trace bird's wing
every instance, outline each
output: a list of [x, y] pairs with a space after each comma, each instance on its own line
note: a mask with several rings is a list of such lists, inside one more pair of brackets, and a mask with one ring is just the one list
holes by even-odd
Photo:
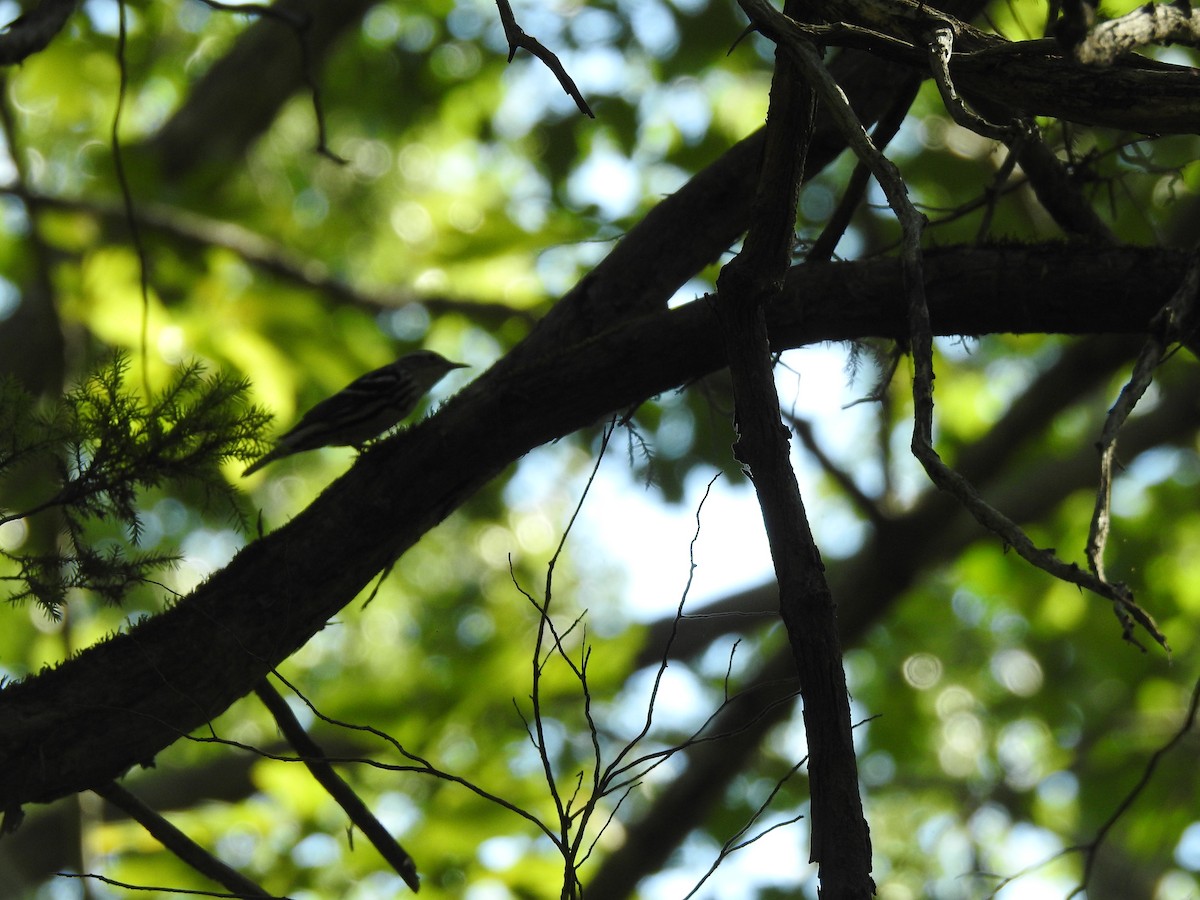
[[332, 443], [353, 444], [374, 436], [386, 427], [386, 423], [363, 437], [363, 430], [370, 431], [374, 424], [387, 415], [386, 411], [397, 406], [396, 376], [384, 367], [361, 376], [339, 392], [321, 401], [304, 414], [298, 423], [279, 440], [293, 452], [297, 452], [327, 446]]

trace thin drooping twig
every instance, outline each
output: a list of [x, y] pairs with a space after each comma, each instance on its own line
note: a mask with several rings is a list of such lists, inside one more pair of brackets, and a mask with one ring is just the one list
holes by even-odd
[[296, 38], [300, 55], [301, 77], [311, 96], [317, 134], [316, 153], [339, 165], [347, 165], [349, 161], [331, 150], [327, 142], [327, 130], [319, 82], [314, 73], [311, 51], [305, 36], [311, 24], [308, 16], [280, 6], [255, 3], [239, 4], [222, 2], [218, 0], [201, 0], [205, 5], [217, 10], [241, 14], [251, 14], [281, 22], [291, 29]]
[[265, 678], [255, 689], [256, 694], [272, 715], [284, 737], [303, 760], [310, 773], [345, 812], [353, 824], [357, 826], [414, 893], [419, 891], [420, 883], [415, 863], [411, 856], [370, 811], [360, 797], [334, 770], [322, 748], [309, 736], [284, 699]]
[[509, 0], [496, 0], [497, 6], [509, 48], [508, 61], [511, 62], [518, 48], [523, 48], [542, 61], [556, 77], [566, 93], [572, 98], [581, 112], [591, 118], [595, 118], [594, 113], [556, 55], [535, 38], [523, 31], [517, 22]]
[[1200, 304], [1200, 242], [1193, 251], [1190, 263], [1179, 288], [1151, 323], [1150, 334], [1135, 363], [1130, 377], [1107, 416], [1098, 446], [1101, 459], [1099, 485], [1086, 548], [1087, 564], [1098, 579], [1106, 580], [1103, 557], [1111, 522], [1111, 492], [1116, 462], [1116, 450], [1119, 431], [1152, 382], [1155, 370], [1166, 358], [1170, 344], [1187, 340], [1197, 328], [1197, 308]]
[[[1150, 614], [1137, 604], [1128, 588], [1122, 584], [1109, 582], [1060, 559], [1053, 549], [1039, 548], [1016, 523], [987, 503], [968, 480], [944, 462], [934, 447], [932, 438], [934, 373], [932, 350], [932, 329], [922, 284], [910, 283], [908, 312], [914, 371], [913, 387], [914, 413], [912, 451], [936, 486], [956, 497], [980, 524], [1000, 537], [1025, 560], [1060, 580], [1085, 588], [1111, 601], [1121, 626], [1124, 639], [1145, 650], [1134, 636], [1135, 624], [1141, 626], [1164, 650], [1169, 646]], [[913, 234], [905, 239], [919, 253], [919, 237]], [[920, 273], [919, 256], [915, 272]]]
[[[1016, 523], [987, 503], [968, 480], [944, 462], [934, 447], [932, 438], [934, 373], [932, 347], [932, 329], [922, 283], [914, 280], [908, 285], [910, 338], [914, 369], [913, 389], [914, 407], [913, 452], [935, 485], [956, 497], [981, 525], [998, 535], [1025, 560], [1060, 580], [1085, 588], [1112, 602], [1114, 611], [1122, 627], [1123, 638], [1141, 649], [1145, 649], [1134, 636], [1135, 625], [1140, 625], [1165, 650], [1168, 646], [1166, 639], [1151, 616], [1137, 604], [1130, 590], [1123, 584], [1108, 582], [1098, 575], [1081, 570], [1076, 564], [1063, 562], [1052, 549], [1038, 547]], [[911, 279], [920, 277], [919, 246], [919, 230], [911, 231], [902, 218], [908, 247], [902, 258], [916, 253], [916, 264], [905, 265]], [[893, 194], [907, 196], [901, 191], [887, 191], [890, 203]]]
[[118, 32], [115, 52], [119, 76], [116, 102], [111, 125], [110, 146], [117, 181], [124, 206], [126, 223], [138, 262], [139, 287], [142, 307], [139, 342], [143, 384], [147, 395], [152, 393], [149, 380], [148, 342], [149, 316], [149, 260], [134, 212], [132, 191], [126, 171], [119, 136], [119, 132], [128, 84], [126, 57], [127, 29], [125, 0], [118, 0]]
[[[859, 160], [852, 172], [836, 209], [805, 257], [807, 263], [825, 262], [832, 259], [837, 246], [848, 227], [855, 211], [865, 194], [870, 176], [870, 169]], [[872, 135], [873, 142], [879, 147], [884, 147], [893, 139], [907, 116], [921, 84], [921, 78], [912, 73], [905, 89], [898, 91], [894, 102], [879, 118]]]
[[127, 790], [113, 781], [105, 785], [93, 788], [94, 792], [130, 816], [174, 855], [203, 875], [228, 888], [240, 897], [269, 897], [273, 896], [249, 879], [215, 857]]
[[983, 136], [998, 140], [1004, 140], [1010, 135], [1010, 129], [989, 122], [968, 107], [957, 92], [950, 74], [949, 65], [953, 51], [954, 33], [951, 27], [939, 27], [934, 29], [929, 39], [929, 50], [930, 68], [946, 109], [957, 124]]

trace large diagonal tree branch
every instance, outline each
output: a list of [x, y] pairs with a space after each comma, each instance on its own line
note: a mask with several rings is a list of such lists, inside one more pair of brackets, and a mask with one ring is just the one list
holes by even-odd
[[[714, 261], [747, 230], [760, 158], [763, 152], [763, 134], [761, 130], [744, 139], [687, 182], [665, 202], [654, 207], [593, 271], [583, 278], [546, 316], [531, 339], [517, 354], [572, 343], [623, 320], [664, 309], [674, 292], [696, 273]], [[864, 54], [848, 53], [833, 61], [830, 67], [860, 119], [871, 123], [894, 103], [896, 95], [905, 88], [902, 68]], [[813, 130], [805, 170], [806, 178], [826, 168], [847, 146], [832, 118], [819, 111]]]
[[801, 25], [810, 38], [831, 46], [853, 46], [920, 69], [928, 67], [928, 48], [935, 29], [947, 29], [955, 36], [951, 69], [956, 86], [969, 98], [978, 97], [1023, 116], [1048, 116], [1078, 123], [1150, 133], [1194, 133], [1200, 130], [1200, 97], [1194, 68], [1164, 64], [1132, 55], [1104, 68], [1080, 66], [1052, 39], [1011, 42], [1002, 37], [976, 29], [955, 17], [970, 18], [976, 11], [953, 4], [928, 4], [914, 0], [840, 0], [828, 3], [810, 2], [798, 3], [808, 23]]
[[[438, 415], [378, 446], [290, 523], [244, 550], [228, 566], [168, 611], [90, 649], [63, 665], [0, 690], [0, 805], [10, 814], [25, 803], [47, 801], [106, 782], [136, 764], [149, 764], [164, 747], [218, 715], [318, 631], [381, 570], [507, 466], [532, 449], [648, 397], [717, 369], [724, 363], [719, 330], [708, 304], [696, 303], [631, 321], [588, 340], [525, 361], [520, 367], [494, 367], [445, 406]], [[938, 334], [1141, 332], [1183, 275], [1184, 254], [1149, 250], [1088, 250], [1052, 247], [932, 254], [926, 259], [931, 320]], [[782, 298], [768, 310], [768, 325], [776, 348], [869, 336], [900, 337], [906, 333], [905, 314], [895, 298], [900, 274], [892, 261], [793, 269]], [[803, 315], [788, 299], [803, 294]]]
[[[398, 537], [388, 549], [376, 549], [358, 565], [310, 583], [329, 593], [324, 603], [302, 604], [275, 609], [272, 603], [253, 599], [241, 612], [259, 612], [246, 621], [238, 610], [232, 617], [214, 614], [203, 595], [122, 641], [115, 652], [117, 663], [92, 685], [107, 688], [98, 694], [69, 701], [93, 710], [115, 700], [119, 707], [137, 709], [141, 728], [122, 734], [110, 750], [94, 757], [79, 742], [66, 742], [60, 779], [26, 778], [25, 773], [0, 786], [0, 806], [9, 811], [29, 799], [51, 799], [96, 783], [95, 771], [118, 772], [137, 760], [145, 761], [184, 732], [245, 693], [245, 677], [252, 671], [254, 680], [323, 625], [325, 610], [336, 610], [362, 583], [362, 572], [387, 562], [402, 550], [404, 540]], [[510, 354], [492, 376], [492, 383], [503, 382], [506, 367], [519, 369], [538, 357], [538, 348], [564, 347], [614, 322], [665, 306], [666, 300], [697, 266], [715, 257], [744, 227], [749, 191], [740, 189], [757, 160], [756, 139], [748, 139], [650, 214], [516, 352]], [[182, 718], [175, 708], [180, 700], [168, 685], [164, 696], [158, 676], [146, 681], [147, 666], [131, 661], [128, 678], [123, 648], [140, 646], [144, 638], [195, 647], [188, 632], [196, 617], [208, 621], [210, 659], [215, 661], [207, 676], [189, 685], [199, 699], [195, 708]], [[872, 90], [888, 67], [868, 57], [846, 58], [846, 80], [859, 96], [872, 98], [888, 92]], [[268, 571], [243, 586], [255, 593], [261, 583], [265, 594], [288, 584], [289, 558], [275, 559], [268, 544], [248, 550], [247, 558], [265, 553]], [[0, 759], [21, 759], [36, 751], [40, 759], [49, 757], [36, 728], [0, 737]], [[58, 671], [39, 683], [74, 696], [69, 677]], [[227, 655], [245, 662], [247, 649], [260, 658], [248, 671], [224, 668]], [[356, 531], [351, 528], [320, 549], [332, 557]], [[438, 519], [436, 511], [427, 511], [428, 519], [409, 522], [408, 540]], [[638, 235], [657, 235], [640, 249]], [[239, 633], [246, 627], [246, 647], [240, 647]], [[195, 658], [178, 670], [185, 673], [197, 662]], [[835, 140], [828, 159], [840, 149]], [[864, 119], [871, 118], [869, 110], [859, 110]], [[184, 660], [168, 653], [168, 662]], [[94, 721], [105, 733], [108, 724]], [[275, 634], [261, 635], [263, 627]], [[5, 694], [5, 703], [17, 695]]]

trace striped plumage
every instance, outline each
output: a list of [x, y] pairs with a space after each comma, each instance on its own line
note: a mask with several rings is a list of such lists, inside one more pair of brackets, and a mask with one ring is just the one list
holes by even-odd
[[336, 394], [322, 401], [308, 411], [292, 429], [278, 439], [274, 448], [243, 471], [244, 478], [273, 461], [296, 453], [328, 446], [358, 446], [391, 428], [412, 412], [421, 398], [451, 370], [466, 366], [448, 360], [433, 351], [422, 350], [408, 355], [360, 377]]

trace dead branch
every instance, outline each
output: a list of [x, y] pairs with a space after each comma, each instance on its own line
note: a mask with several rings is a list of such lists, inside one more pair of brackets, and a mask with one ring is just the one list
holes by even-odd
[[524, 48], [545, 64], [555, 76], [564, 90], [574, 101], [581, 112], [591, 118], [595, 118], [594, 114], [579, 90], [556, 55], [537, 40], [523, 31], [517, 22], [509, 0], [496, 0], [499, 13], [509, 47], [508, 60], [510, 64], [518, 48]]
[[[808, 145], [811, 139], [816, 94], [829, 101], [813, 74], [816, 51], [810, 44], [778, 42], [766, 129], [766, 146], [749, 230], [740, 253], [720, 272], [714, 306], [721, 323], [734, 392], [737, 438], [733, 452], [751, 476], [761, 508], [779, 588], [780, 613], [788, 634], [804, 700], [803, 715], [808, 739], [811, 800], [810, 860], [818, 864], [822, 891], [838, 898], [872, 897], [870, 833], [863, 814], [850, 721], [849, 700], [836, 625], [836, 610], [790, 460], [789, 433], [781, 424], [764, 308], [783, 283], [794, 241], [795, 213]], [[764, 34], [764, 9], [746, 0], [741, 6]]]
[[275, 720], [282, 734], [303, 760], [313, 777], [340, 806], [354, 825], [359, 828], [381, 855], [414, 893], [419, 891], [420, 883], [415, 862], [411, 856], [370, 811], [354, 790], [334, 770], [321, 746], [307, 733], [285, 700], [265, 678], [255, 689], [256, 694]]
[[269, 897], [273, 896], [249, 879], [219, 860], [124, 788], [113, 782], [93, 788], [94, 792], [141, 824], [149, 833], [173, 854], [201, 874], [226, 887], [240, 897]]
[[1151, 383], [1155, 372], [1165, 359], [1169, 345], [1186, 340], [1194, 333], [1197, 322], [1196, 310], [1200, 300], [1200, 245], [1197, 245], [1185, 275], [1171, 299], [1156, 316], [1149, 336], [1133, 367], [1133, 372], [1107, 417], [1098, 446], [1101, 455], [1100, 481], [1085, 551], [1090, 570], [1100, 581], [1106, 581], [1103, 558], [1111, 521], [1111, 493], [1114, 476], [1117, 440], [1121, 428]]
[[1117, 59], [1140, 48], [1156, 44], [1165, 45], [1176, 43], [1200, 47], [1200, 11], [1191, 9], [1186, 2], [1181, 6], [1171, 3], [1148, 3], [1125, 15], [1093, 27], [1072, 50], [1075, 59], [1086, 66], [1105, 67], [1113, 65]]

